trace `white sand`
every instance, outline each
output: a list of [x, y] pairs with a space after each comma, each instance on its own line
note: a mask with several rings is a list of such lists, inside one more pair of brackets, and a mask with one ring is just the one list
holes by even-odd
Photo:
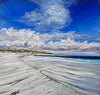
[[[100, 79], [100, 77], [97, 75], [99, 74], [98, 70], [100, 66], [92, 65], [88, 64], [88, 67], [85, 67], [85, 65], [76, 64], [66, 63], [66, 60], [51, 59], [33, 56], [30, 56], [20, 57], [24, 55], [23, 54], [5, 53], [0, 53], [0, 95], [99, 95], [94, 92], [91, 93], [84, 90], [83, 90], [76, 88], [73, 85], [76, 85], [80, 86], [85, 87], [90, 90], [91, 89], [98, 92], [99, 90], [100, 89], [96, 86], [100, 86], [98, 83]], [[91, 79], [92, 77], [95, 78], [97, 82], [95, 82], [95, 79]], [[13, 94], [13, 93], [17, 93], [18, 94]], [[72, 85], [69, 84], [74, 84]], [[92, 85], [91, 83], [92, 81]], [[89, 83], [89, 87], [88, 85]], [[76, 68], [73, 68], [74, 67]], [[88, 68], [89, 67], [91, 68]], [[93, 70], [94, 69], [96, 70]], [[85, 77], [86, 76], [88, 77]]]

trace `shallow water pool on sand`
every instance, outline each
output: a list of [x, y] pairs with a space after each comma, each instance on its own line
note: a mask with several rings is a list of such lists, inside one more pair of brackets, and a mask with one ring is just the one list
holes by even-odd
[[24, 57], [24, 61], [25, 61], [29, 64], [34, 68], [34, 67], [40, 69], [42, 73], [48, 76], [53, 79], [58, 81], [64, 84], [64, 85], [68, 85], [74, 88], [89, 92], [90, 93], [92, 93], [89, 95], [99, 95], [100, 93], [100, 59], [92, 59], [76, 58], [68, 58], [48, 56], [26, 56], [28, 57]]

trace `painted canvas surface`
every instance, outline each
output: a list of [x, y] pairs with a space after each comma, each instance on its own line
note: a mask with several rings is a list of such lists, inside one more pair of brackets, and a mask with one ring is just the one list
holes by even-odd
[[100, 0], [0, 0], [0, 95], [100, 95]]

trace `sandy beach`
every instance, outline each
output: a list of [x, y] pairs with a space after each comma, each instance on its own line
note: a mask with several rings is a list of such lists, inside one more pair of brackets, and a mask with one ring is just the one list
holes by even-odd
[[[91, 64], [89, 63], [86, 65], [80, 63], [76, 64], [72, 64], [71, 62], [67, 63], [66, 60], [62, 59], [56, 59], [46, 58], [30, 55], [31, 56], [25, 54], [17, 53], [0, 53], [0, 95], [99, 95], [100, 83], [99, 84], [100, 80], [99, 71], [100, 65], [96, 64]], [[85, 88], [87, 89], [84, 89]]]

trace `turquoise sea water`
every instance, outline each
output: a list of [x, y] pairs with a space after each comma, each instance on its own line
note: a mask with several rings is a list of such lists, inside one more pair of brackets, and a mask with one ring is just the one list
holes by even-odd
[[69, 62], [75, 62], [88, 63], [100, 64], [100, 59], [92, 58], [74, 58], [62, 57], [49, 56], [47, 55], [48, 56], [44, 55], [46, 56], [38, 56], [41, 57], [48, 57], [50, 59], [61, 59], [65, 60]]

